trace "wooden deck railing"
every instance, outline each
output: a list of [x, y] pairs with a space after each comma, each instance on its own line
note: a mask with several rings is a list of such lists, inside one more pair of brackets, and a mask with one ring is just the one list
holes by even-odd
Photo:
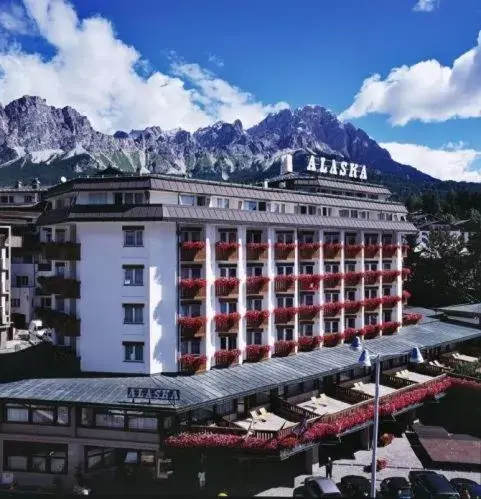
[[368, 406], [372, 403], [371, 397], [369, 400], [365, 400], [357, 403], [347, 408], [341, 410], [335, 413], [323, 415], [319, 420], [324, 423], [335, 423], [336, 419], [341, 418], [344, 416], [348, 416], [359, 409], [363, 407]]
[[279, 409], [286, 411], [287, 414], [292, 414], [296, 416], [298, 420], [302, 420], [304, 418], [311, 420], [318, 419], [319, 417], [317, 414], [306, 409], [293, 404], [283, 399], [279, 398], [275, 400], [279, 405]]
[[339, 385], [335, 387], [332, 393], [332, 397], [345, 402], [352, 404], [357, 404], [361, 402], [366, 401], [372, 400], [372, 396], [360, 391], [356, 391], [352, 389], [352, 383], [351, 386], [341, 386]]
[[416, 382], [390, 374], [381, 374], [381, 384], [385, 384], [387, 386], [394, 388], [399, 389], [410, 386], [417, 383]]

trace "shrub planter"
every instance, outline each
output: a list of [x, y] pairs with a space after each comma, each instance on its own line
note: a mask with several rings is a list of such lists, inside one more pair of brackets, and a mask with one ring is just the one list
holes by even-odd
[[200, 337], [205, 334], [205, 328], [206, 318], [202, 316], [195, 317], [178, 317], [178, 323], [181, 329], [181, 336], [185, 336]]
[[196, 299], [205, 297], [206, 279], [183, 279], [179, 281], [179, 285], [181, 292], [181, 299]]

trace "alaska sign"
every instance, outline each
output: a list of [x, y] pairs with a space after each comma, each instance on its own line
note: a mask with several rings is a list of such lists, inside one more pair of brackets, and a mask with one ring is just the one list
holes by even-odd
[[180, 397], [180, 391], [175, 389], [149, 388], [136, 388], [128, 387], [127, 390], [127, 398], [134, 399], [143, 399], [159, 401], [163, 401], [174, 402], [179, 401]]
[[330, 160], [324, 157], [311, 155], [307, 167], [307, 171], [354, 179], [367, 180], [367, 175], [366, 166], [350, 162], [342, 161]]

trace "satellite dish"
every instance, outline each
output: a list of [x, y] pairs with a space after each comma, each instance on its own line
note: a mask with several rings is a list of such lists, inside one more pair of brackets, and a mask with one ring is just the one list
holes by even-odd
[[67, 180], [65, 176], [63, 176], [60, 178], [60, 182], [62, 183], [65, 183]]

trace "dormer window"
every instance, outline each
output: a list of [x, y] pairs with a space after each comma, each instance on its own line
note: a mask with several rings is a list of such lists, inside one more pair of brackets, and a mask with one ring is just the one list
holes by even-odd
[[179, 198], [179, 204], [185, 206], [194, 206], [195, 202], [195, 197], [192, 195], [180, 195]]
[[143, 204], [144, 200], [143, 193], [139, 192], [127, 192], [129, 193], [124, 193], [124, 204]]

